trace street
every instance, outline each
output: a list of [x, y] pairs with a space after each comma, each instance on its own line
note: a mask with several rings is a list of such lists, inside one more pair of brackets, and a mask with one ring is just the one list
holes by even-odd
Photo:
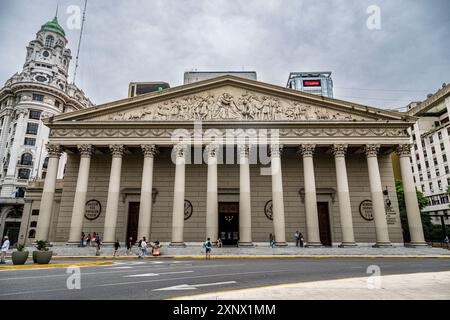
[[[83, 299], [94, 300], [117, 299], [124, 300], [152, 299], [157, 300], [204, 293], [248, 288], [287, 283], [371, 276], [367, 271], [369, 266], [379, 266], [382, 275], [387, 275], [426, 272], [450, 271], [449, 259], [418, 259], [396, 258], [368, 259], [359, 258], [329, 259], [280, 259], [234, 259], [200, 260], [194, 259], [122, 260], [116, 259], [112, 265], [80, 267], [79, 289], [69, 284], [77, 282], [72, 280], [78, 275], [73, 273], [73, 269], [62, 268], [9, 270], [0, 270], [0, 300], [12, 299], [23, 300], [46, 299], [56, 300], [63, 299]], [[81, 260], [57, 261], [59, 262], [86, 262]]]

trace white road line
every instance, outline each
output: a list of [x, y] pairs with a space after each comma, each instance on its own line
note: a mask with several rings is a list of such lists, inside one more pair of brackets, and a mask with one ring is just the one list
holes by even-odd
[[190, 271], [179, 271], [175, 272], [159, 273], [151, 273], [141, 274], [129, 275], [123, 277], [144, 277], [161, 276], [171, 274], [172, 274], [191, 273], [195, 271], [192, 270], [188, 270]]
[[103, 268], [106, 270], [114, 270], [127, 269], [131, 269], [134, 267], [128, 266], [121, 266], [117, 267]]
[[179, 285], [168, 287], [156, 289], [152, 290], [154, 291], [169, 291], [188, 290], [195, 290], [199, 288], [200, 287], [215, 286], [217, 285], [234, 284], [238, 282], [234, 281], [229, 281], [227, 282], [217, 282], [213, 283], [197, 284], [190, 285], [188, 284]]

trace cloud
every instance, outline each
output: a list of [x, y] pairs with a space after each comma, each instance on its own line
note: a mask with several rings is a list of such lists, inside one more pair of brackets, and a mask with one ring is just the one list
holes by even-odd
[[[356, 0], [352, 1], [274, 0], [217, 0], [213, 1], [199, 0], [113, 0], [109, 1], [89, 1], [86, 26], [81, 52], [77, 83], [96, 104], [126, 97], [128, 82], [164, 80], [174, 86], [182, 84], [183, 72], [194, 68], [201, 70], [253, 70], [258, 72], [258, 80], [284, 86], [290, 71], [333, 71], [336, 98], [387, 108], [399, 108], [414, 100], [423, 100], [428, 92], [434, 92], [445, 82], [449, 82], [450, 64], [448, 59], [450, 51], [449, 37], [450, 23], [447, 16], [450, 6], [448, 0], [434, 0], [433, 5], [421, 0]], [[56, 1], [0, 1], [0, 33], [2, 41], [0, 81], [5, 81], [23, 66], [26, 45], [33, 39], [40, 26], [53, 17]], [[367, 6], [377, 4], [381, 10], [381, 30], [370, 30], [366, 28]], [[67, 18], [66, 9], [69, 5], [82, 5], [82, 0], [60, 0], [60, 21], [64, 24]], [[66, 29], [70, 47], [75, 56], [79, 30], [70, 30]], [[380, 91], [371, 89], [385, 89], [394, 91]]]

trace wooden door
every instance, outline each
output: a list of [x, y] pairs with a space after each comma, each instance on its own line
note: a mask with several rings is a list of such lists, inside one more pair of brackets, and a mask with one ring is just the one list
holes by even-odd
[[329, 207], [327, 202], [319, 202], [317, 203], [318, 211], [319, 229], [320, 235], [320, 239], [321, 243], [325, 246], [332, 246], [331, 232], [329, 216]]
[[[236, 245], [239, 240], [239, 202], [220, 202], [219, 205], [219, 237], [221, 238], [223, 245]], [[215, 239], [211, 239], [211, 240], [215, 241]]]
[[[139, 214], [140, 203], [138, 202], [130, 202], [129, 205], [128, 214], [127, 235], [125, 241], [126, 241], [131, 237], [133, 238], [133, 242], [135, 242], [139, 240], [143, 235], [139, 235], [137, 234], [138, 230]], [[149, 239], [146, 240], [149, 241]]]

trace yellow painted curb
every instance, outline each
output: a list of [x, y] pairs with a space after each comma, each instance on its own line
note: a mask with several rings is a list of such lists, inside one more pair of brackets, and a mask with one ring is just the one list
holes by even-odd
[[49, 264], [17, 265], [6, 266], [0, 267], [0, 270], [21, 269], [30, 269], [51, 268], [59, 268], [77, 266], [88, 266], [107, 265], [111, 265], [114, 263], [109, 261], [106, 261], [102, 262], [87, 262], [71, 263]]

